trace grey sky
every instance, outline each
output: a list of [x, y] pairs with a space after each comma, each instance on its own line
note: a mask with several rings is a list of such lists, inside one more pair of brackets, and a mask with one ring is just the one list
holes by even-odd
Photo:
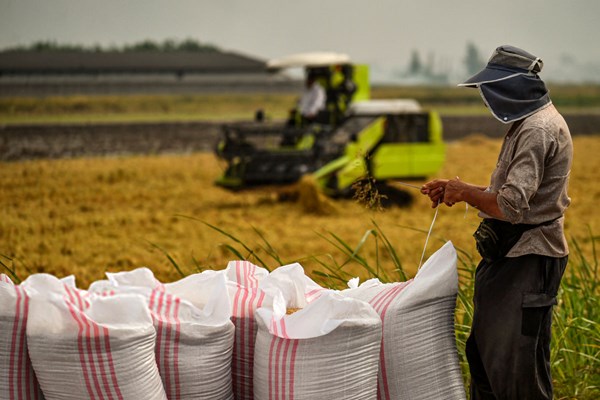
[[433, 54], [436, 67], [456, 75], [463, 73], [462, 64], [467, 42], [473, 42], [486, 60], [497, 45], [511, 44], [521, 47], [543, 58], [546, 65], [542, 75], [560, 79], [575, 74], [588, 79], [600, 79], [600, 25], [594, 21], [600, 13], [600, 0], [508, 0], [500, 1], [482, 0], [361, 0], [221, 0], [217, 1], [187, 0], [0, 0], [0, 48], [26, 44], [40, 40], [54, 40], [60, 43], [118, 45], [149, 39], [155, 40], [192, 38], [224, 48], [265, 59], [306, 51], [328, 50], [348, 53], [356, 61], [370, 64], [374, 70], [383, 73], [405, 68], [413, 50], [418, 50], [424, 61]]

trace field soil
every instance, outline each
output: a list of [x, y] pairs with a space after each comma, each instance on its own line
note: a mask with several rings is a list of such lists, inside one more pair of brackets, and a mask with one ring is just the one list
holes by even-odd
[[[166, 122], [164, 123], [115, 123], [93, 124], [50, 124], [46, 125], [34, 124], [20, 124], [0, 126], [0, 161], [7, 161], [46, 158], [66, 158], [134, 154], [159, 154], [170, 153], [185, 154], [195, 152], [212, 151], [217, 143], [222, 123], [216, 122]], [[475, 134], [480, 134], [494, 138], [502, 137], [507, 127], [489, 116], [444, 116], [443, 121], [445, 139], [451, 141]], [[600, 115], [567, 115], [566, 118], [573, 135], [586, 135], [600, 133]]]

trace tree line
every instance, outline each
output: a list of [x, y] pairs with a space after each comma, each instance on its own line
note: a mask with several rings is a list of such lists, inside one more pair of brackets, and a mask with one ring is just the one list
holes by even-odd
[[[403, 78], [420, 77], [427, 81], [447, 84], [449, 80], [450, 67], [449, 63], [439, 62], [436, 63], [435, 57], [431, 53], [424, 62], [419, 51], [415, 49], [411, 52], [411, 56], [406, 69], [397, 73], [398, 77]], [[472, 75], [478, 72], [484, 67], [486, 62], [479, 50], [472, 42], [468, 42], [466, 46], [465, 55], [461, 60], [467, 75]]]
[[154, 41], [148, 39], [121, 46], [111, 46], [105, 47], [97, 44], [89, 46], [85, 45], [59, 43], [55, 41], [37, 41], [28, 45], [17, 46], [1, 50], [5, 52], [71, 52], [90, 53], [119, 52], [193, 52], [212, 53], [222, 51], [216, 46], [211, 44], [203, 43], [191, 38], [181, 40], [167, 39], [163, 41]]

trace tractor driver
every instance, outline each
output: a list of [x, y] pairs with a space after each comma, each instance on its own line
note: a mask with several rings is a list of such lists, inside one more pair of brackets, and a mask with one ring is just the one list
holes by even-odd
[[305, 87], [301, 97], [298, 102], [298, 109], [303, 120], [303, 122], [314, 122], [319, 112], [324, 110], [326, 105], [326, 94], [324, 89], [317, 81], [315, 72], [309, 72], [307, 76]]

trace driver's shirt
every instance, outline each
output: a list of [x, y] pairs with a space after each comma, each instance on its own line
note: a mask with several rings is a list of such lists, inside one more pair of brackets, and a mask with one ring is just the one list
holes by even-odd
[[317, 113], [325, 108], [326, 98], [325, 90], [323, 88], [318, 82], [314, 82], [311, 86], [305, 89], [299, 101], [298, 106], [301, 115], [314, 117]]

